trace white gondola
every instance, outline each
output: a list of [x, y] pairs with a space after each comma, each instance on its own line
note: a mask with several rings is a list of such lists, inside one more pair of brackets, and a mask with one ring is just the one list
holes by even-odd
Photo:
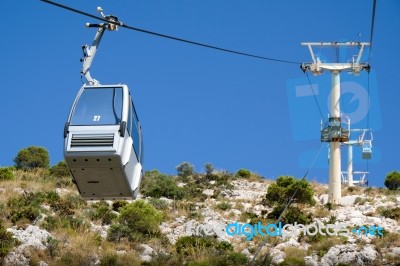
[[362, 157], [363, 159], [367, 159], [368, 160], [372, 158], [372, 140], [366, 140], [363, 142], [362, 149]]
[[84, 54], [82, 74], [86, 77], [87, 83], [81, 87], [73, 104], [64, 129], [64, 158], [82, 197], [87, 200], [95, 200], [136, 199], [139, 190], [143, 171], [143, 140], [141, 126], [127, 85], [120, 84], [116, 85], [101, 85], [90, 76], [89, 69], [102, 36], [105, 30], [117, 30], [118, 19], [113, 16], [105, 16], [99, 7], [98, 10], [109, 23], [97, 24], [88, 24], [89, 27], [99, 27], [95, 39], [90, 49], [84, 45]]

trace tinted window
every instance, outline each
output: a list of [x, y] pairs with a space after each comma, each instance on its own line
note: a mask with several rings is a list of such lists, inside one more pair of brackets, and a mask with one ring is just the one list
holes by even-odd
[[130, 101], [128, 116], [127, 127], [128, 133], [131, 137], [132, 135], [132, 102]]
[[122, 88], [85, 88], [78, 100], [71, 119], [71, 125], [103, 125], [118, 124], [121, 122], [122, 110]]
[[132, 122], [133, 120], [132, 134], [133, 146], [138, 159], [139, 161], [140, 159], [140, 145], [141, 141], [140, 136], [140, 131], [139, 122], [135, 111], [133, 107], [132, 112]]

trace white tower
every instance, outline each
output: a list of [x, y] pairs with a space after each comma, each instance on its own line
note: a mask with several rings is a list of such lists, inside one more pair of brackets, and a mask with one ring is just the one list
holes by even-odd
[[[312, 63], [303, 63], [301, 67], [303, 71], [310, 71], [315, 75], [320, 75], [326, 70], [330, 71], [332, 76], [331, 97], [330, 114], [328, 126], [321, 131], [321, 141], [330, 143], [329, 184], [329, 202], [335, 204], [340, 203], [341, 195], [341, 151], [340, 149], [341, 143], [349, 141], [349, 131], [341, 126], [340, 97], [340, 75], [341, 71], [347, 71], [353, 74], [358, 75], [362, 69], [369, 71], [370, 67], [367, 63], [360, 63], [360, 60], [365, 47], [366, 46], [370, 45], [370, 43], [360, 42], [316, 42], [314, 43], [301, 43], [302, 46], [308, 46], [312, 59]], [[360, 48], [358, 55], [352, 57], [351, 62], [341, 63], [329, 63], [321, 62], [319, 57], [314, 56], [313, 47], [331, 47], [337, 49], [344, 46], [353, 47], [355, 46]]]

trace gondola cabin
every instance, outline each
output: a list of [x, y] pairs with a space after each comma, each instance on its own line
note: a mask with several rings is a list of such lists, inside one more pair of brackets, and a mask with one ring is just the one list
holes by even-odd
[[64, 131], [64, 158], [82, 197], [87, 200], [94, 200], [135, 199], [137, 195], [142, 176], [143, 150], [143, 142], [141, 126], [127, 85], [83, 85], [80, 90], [72, 106]]

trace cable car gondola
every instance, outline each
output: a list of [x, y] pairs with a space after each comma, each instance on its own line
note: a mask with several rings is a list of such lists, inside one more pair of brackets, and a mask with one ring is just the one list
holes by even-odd
[[100, 8], [97, 9], [108, 22], [100, 24], [87, 24], [88, 27], [99, 27], [91, 47], [84, 46], [84, 53], [82, 73], [88, 81], [80, 89], [73, 104], [64, 129], [64, 156], [68, 167], [81, 196], [86, 200], [113, 199], [136, 199], [139, 190], [143, 171], [143, 140], [141, 127], [128, 86], [123, 84], [109, 85], [100, 85], [98, 81], [91, 78], [89, 70], [104, 30], [117, 30], [118, 20], [115, 16], [105, 16]]

